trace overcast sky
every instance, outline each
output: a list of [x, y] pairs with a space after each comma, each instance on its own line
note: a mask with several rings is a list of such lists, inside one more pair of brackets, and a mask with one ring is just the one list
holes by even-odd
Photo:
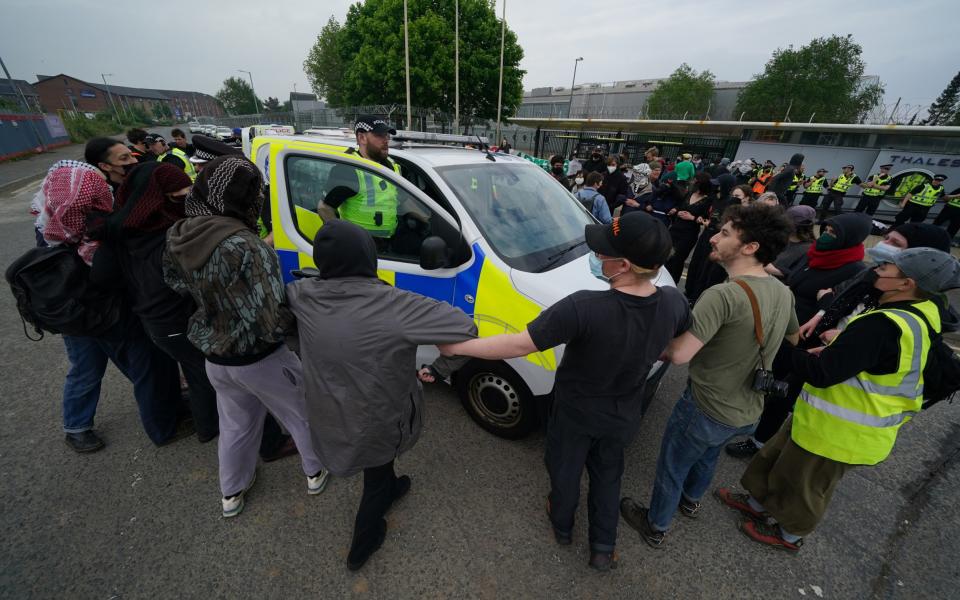
[[[583, 56], [576, 78], [580, 83], [663, 77], [685, 61], [697, 70], [710, 69], [719, 80], [746, 80], [761, 70], [775, 48], [803, 44], [818, 35], [851, 33], [862, 46], [868, 74], [878, 75], [886, 87], [886, 101], [926, 107], [960, 69], [960, 4], [957, 0], [871, 1], [738, 2], [705, 0], [690, 2], [639, 2], [635, 0], [507, 0], [506, 18], [524, 50], [525, 89], [542, 86], [570, 86], [574, 58]], [[100, 73], [111, 73], [110, 84], [215, 93], [224, 79], [243, 69], [252, 71], [257, 95], [287, 98], [289, 92], [309, 90], [301, 65], [322, 26], [332, 14], [342, 23], [350, 0], [177, 0], [125, 2], [98, 0], [2, 0], [0, 7], [0, 53], [13, 77], [35, 82], [37, 74], [65, 73], [89, 81], [101, 81]], [[498, 16], [504, 0], [497, 0]]]

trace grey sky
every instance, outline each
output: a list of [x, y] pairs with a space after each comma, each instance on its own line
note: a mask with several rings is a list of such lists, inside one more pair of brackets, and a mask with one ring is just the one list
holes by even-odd
[[[886, 86], [888, 104], [902, 96], [904, 104], [927, 106], [960, 68], [956, 39], [960, 31], [960, 3], [955, 0], [871, 1], [736, 2], [715, 0], [652, 3], [623, 0], [507, 0], [507, 24], [516, 32], [524, 49], [525, 89], [542, 86], [569, 86], [575, 57], [584, 56], [577, 73], [578, 82], [665, 77], [683, 61], [698, 70], [709, 69], [722, 80], [745, 80], [761, 70], [775, 48], [802, 44], [819, 35], [851, 33], [863, 47], [868, 74], [878, 75]], [[167, 0], [163, 2], [114, 2], [87, 0], [3, 0], [0, 10], [0, 53], [14, 77], [35, 81], [35, 75], [65, 73], [91, 81], [100, 81], [100, 73], [114, 73], [108, 81], [118, 85], [217, 92], [223, 79], [243, 69], [252, 71], [258, 95], [286, 98], [295, 83], [298, 91], [309, 90], [301, 63], [330, 14], [342, 22], [350, 0]]]

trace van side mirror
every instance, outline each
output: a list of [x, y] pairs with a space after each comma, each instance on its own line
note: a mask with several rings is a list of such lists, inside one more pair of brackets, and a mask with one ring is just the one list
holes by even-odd
[[449, 250], [447, 243], [440, 236], [430, 236], [423, 240], [420, 249], [420, 267], [426, 270], [434, 270], [446, 267]]

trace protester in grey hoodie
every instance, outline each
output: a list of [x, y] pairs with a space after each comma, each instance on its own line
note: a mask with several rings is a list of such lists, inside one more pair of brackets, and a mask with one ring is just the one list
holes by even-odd
[[[314, 259], [320, 275], [295, 281], [287, 286], [288, 303], [296, 318], [304, 375], [308, 417], [316, 449], [323, 463], [334, 475], [347, 476], [364, 472], [364, 486], [347, 563], [351, 570], [359, 569], [384, 541], [386, 529], [385, 512], [410, 489], [410, 477], [394, 475], [394, 459], [415, 445], [423, 425], [422, 388], [416, 374], [417, 345], [453, 343], [475, 337], [476, 329], [471, 318], [455, 307], [389, 285], [377, 277], [377, 253], [373, 238], [365, 230], [345, 220], [335, 220], [325, 223], [314, 240]], [[435, 369], [450, 372], [468, 359], [447, 360], [447, 364]]]

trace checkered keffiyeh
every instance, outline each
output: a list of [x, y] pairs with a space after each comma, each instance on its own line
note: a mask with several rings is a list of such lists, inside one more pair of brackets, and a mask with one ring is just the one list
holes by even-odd
[[185, 212], [187, 216], [227, 216], [239, 219], [255, 231], [264, 199], [263, 194], [263, 178], [258, 168], [246, 158], [234, 156], [223, 156], [209, 162], [197, 178], [192, 189], [185, 202]]
[[93, 256], [99, 245], [97, 241], [90, 240], [87, 236], [87, 218], [93, 211], [110, 212], [113, 206], [113, 198], [111, 189], [98, 169], [86, 163], [70, 160], [63, 160], [56, 163], [51, 167], [34, 199], [33, 206], [38, 212], [37, 227], [42, 233], [44, 240], [52, 246], [65, 244], [77, 246], [79, 255], [88, 265], [92, 264]]

